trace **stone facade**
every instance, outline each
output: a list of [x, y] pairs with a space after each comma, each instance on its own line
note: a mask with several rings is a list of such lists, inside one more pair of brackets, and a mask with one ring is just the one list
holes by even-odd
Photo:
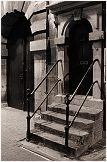
[[[101, 62], [101, 58], [103, 54], [103, 50], [105, 49], [101, 49], [102, 43], [103, 38], [104, 34], [102, 35], [101, 31], [103, 30], [102, 27], [102, 6], [101, 4], [97, 4], [89, 7], [84, 7], [82, 13], [82, 17], [87, 19], [90, 23], [92, 27], [93, 33], [91, 34], [90, 32], [90, 41], [93, 41], [93, 60], [97, 59], [98, 58], [100, 62], [100, 65], [104, 63]], [[66, 50], [65, 49], [67, 48], [66, 44], [66, 40], [63, 40], [66, 36], [64, 33], [66, 30], [66, 28], [63, 34], [64, 38], [62, 39], [62, 34], [61, 34], [63, 30], [64, 26], [64, 25], [67, 21], [71, 19], [71, 15], [73, 15], [73, 19], [75, 20], [79, 20], [81, 19], [80, 14], [81, 10], [79, 9], [72, 9], [73, 4], [71, 4], [71, 11], [69, 12], [64, 12], [63, 14], [64, 7], [62, 7], [62, 15], [61, 13], [57, 16], [58, 18], [58, 38], [56, 43], [58, 51], [57, 56], [58, 59], [62, 59], [63, 61], [63, 63], [64, 75], [69, 72], [69, 62], [67, 56]], [[96, 64], [93, 68], [93, 82], [98, 79], [100, 87], [101, 85], [101, 68]], [[99, 88], [97, 87], [96, 86], [98, 85], [94, 86], [93, 93], [93, 97], [96, 98], [101, 98], [101, 92]], [[52, 8], [50, 5], [50, 7], [54, 13], [57, 13], [60, 9], [60, 7], [58, 11], [58, 6], [57, 4], [57, 9], [54, 9], [54, 5]], [[63, 73], [61, 73], [60, 65], [59, 66], [58, 77], [62, 79], [64, 76], [61, 76], [61, 74], [63, 75]], [[67, 6], [64, 2], [66, 10], [70, 8], [70, 6]], [[93, 35], [95, 40], [91, 40]], [[98, 37], [94, 36], [98, 33]], [[77, 6], [79, 5], [77, 2]], [[59, 93], [61, 93], [60, 91]]]
[[[49, 1], [49, 5], [46, 1], [40, 2], [33, 1], [29, 2], [25, 2], [23, 10], [27, 19], [30, 19], [31, 25], [31, 30], [33, 35], [33, 39], [30, 43], [30, 51], [34, 57], [34, 87], [36, 87], [56, 61], [60, 59], [62, 60], [62, 65], [59, 63], [56, 67], [50, 74], [47, 79], [43, 84], [38, 90], [35, 96], [34, 103], [36, 108], [39, 104], [46, 95], [57, 80], [59, 78], [62, 82], [57, 86], [55, 88], [48, 99], [48, 103], [53, 103], [53, 97], [58, 94], [63, 94], [66, 89], [66, 83], [62, 86], [64, 82], [64, 75], [69, 72], [69, 61], [67, 56], [67, 52], [66, 37], [65, 32], [67, 29], [67, 23], [71, 20], [73, 15], [74, 20], [80, 20], [81, 16], [89, 21], [92, 27], [93, 33], [90, 33], [90, 39], [93, 43], [93, 59], [98, 58], [102, 67], [104, 59], [101, 61], [104, 50], [102, 47], [102, 42], [104, 38], [103, 28], [102, 24], [103, 22], [102, 11], [103, 13], [102, 7], [102, 3], [98, 3], [82, 2], [55, 2]], [[22, 2], [17, 1], [15, 2], [8, 2], [2, 3], [3, 9], [2, 14], [3, 16], [6, 12], [10, 12], [14, 9], [21, 11]], [[6, 87], [7, 83], [6, 82], [6, 60], [7, 58], [3, 58], [2, 63], [2, 99], [6, 101]], [[93, 69], [93, 81], [98, 80], [101, 87], [103, 83], [102, 77], [103, 75], [101, 69], [97, 63]], [[96, 84], [94, 87], [92, 96], [97, 99], [101, 99], [101, 92]], [[4, 49], [5, 45], [3, 45], [2, 52], [3, 56], [5, 54]], [[93, 38], [94, 33], [97, 36]], [[82, 16], [81, 13], [81, 7], [82, 9]], [[48, 11], [45, 10], [47, 7]], [[43, 104], [46, 106], [47, 103]], [[5, 50], [7, 52], [6, 47]]]

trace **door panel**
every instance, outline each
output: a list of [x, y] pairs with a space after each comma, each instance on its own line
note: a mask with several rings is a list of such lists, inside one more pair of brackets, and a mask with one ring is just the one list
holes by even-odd
[[[69, 83], [69, 89], [71, 94], [72, 94], [78, 85], [88, 68], [92, 62], [93, 58], [92, 53], [92, 45], [89, 41], [88, 37], [89, 35], [89, 31], [87, 25], [83, 23], [77, 23], [74, 27], [70, 32], [70, 44], [68, 52], [69, 60], [69, 72], [70, 76]], [[89, 88], [92, 83], [92, 70], [87, 76], [83, 82], [77, 93], [83, 95], [87, 92]], [[92, 92], [90, 92], [90, 95], [92, 95]]]
[[13, 42], [11, 41], [9, 45], [8, 52], [9, 57], [8, 58], [8, 68], [7, 66], [8, 74], [8, 102], [9, 106], [14, 107], [19, 109], [23, 109], [24, 103], [24, 78], [23, 71], [24, 61], [23, 63], [24, 55], [23, 57], [24, 53], [24, 46], [23, 39], [17, 39], [17, 40]]

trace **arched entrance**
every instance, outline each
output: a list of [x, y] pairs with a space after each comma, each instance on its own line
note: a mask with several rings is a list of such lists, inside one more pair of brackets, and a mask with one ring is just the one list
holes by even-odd
[[23, 12], [20, 12], [16, 10], [13, 11], [15, 12], [8, 13], [2, 17], [2, 35], [6, 38], [7, 38], [8, 59], [7, 62], [7, 101], [9, 106], [20, 109], [25, 110], [26, 110], [26, 92], [27, 88], [31, 88], [32, 85], [33, 87], [33, 74], [32, 76], [33, 70], [33, 63], [31, 55], [28, 54], [28, 39], [31, 35], [30, 24], [28, 20], [26, 18]]
[[[76, 88], [82, 78], [90, 65], [91, 64], [93, 60], [92, 45], [89, 41], [89, 33], [92, 32], [92, 28], [91, 25], [88, 20], [84, 19], [83, 19], [75, 21], [73, 19], [69, 24], [66, 30], [65, 35], [69, 36], [69, 41], [67, 51], [67, 55], [69, 62], [69, 93], [72, 94]], [[91, 84], [93, 79], [93, 75], [92, 70], [87, 76], [83, 83], [79, 89], [77, 93], [77, 94], [82, 95], [86, 94]], [[92, 95], [92, 92], [90, 92], [90, 95]]]

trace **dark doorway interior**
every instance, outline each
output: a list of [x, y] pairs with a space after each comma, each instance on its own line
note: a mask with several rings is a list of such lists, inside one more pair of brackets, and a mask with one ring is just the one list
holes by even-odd
[[9, 58], [8, 56], [8, 63], [7, 67], [8, 73], [7, 71], [8, 77], [7, 77], [8, 79], [8, 102], [9, 106], [15, 107], [21, 109], [23, 109], [24, 105], [24, 66], [23, 68], [24, 64], [24, 43], [23, 39], [19, 38], [21, 39], [14, 40], [16, 41], [12, 41], [10, 42], [9, 40], [8, 54]]
[[[7, 44], [8, 51], [7, 70], [7, 101], [9, 106], [23, 110], [26, 110], [26, 92], [27, 88], [31, 88], [29, 89], [33, 90], [33, 71], [33, 56], [29, 54], [28, 49], [28, 39], [31, 37], [30, 24], [26, 18], [25, 19], [24, 13], [22, 13], [18, 11], [15, 10], [14, 12], [8, 14], [8, 12], [5, 17], [4, 15], [3, 24], [6, 29], [5, 29], [8, 34], [6, 36], [8, 41]], [[31, 106], [31, 111], [33, 111], [33, 101], [32, 99]], [[11, 31], [9, 27], [9, 24], [11, 24]], [[16, 20], [14, 24], [13, 23], [14, 18]], [[6, 25], [6, 18], [8, 23]]]
[[[92, 30], [90, 23], [85, 19], [81, 19], [74, 22], [73, 23], [70, 28], [70, 25], [69, 28], [69, 38], [70, 38], [68, 51], [67, 51], [69, 59], [69, 93], [72, 94], [78, 85], [80, 81], [84, 75], [88, 68], [92, 62], [93, 61], [92, 50], [92, 45], [89, 41], [89, 33], [93, 31]], [[85, 95], [89, 88], [92, 83], [93, 77], [92, 77], [93, 75], [92, 70], [87, 76], [79, 89], [77, 93], [77, 94], [81, 95]], [[90, 92], [90, 95], [92, 95], [92, 92]]]

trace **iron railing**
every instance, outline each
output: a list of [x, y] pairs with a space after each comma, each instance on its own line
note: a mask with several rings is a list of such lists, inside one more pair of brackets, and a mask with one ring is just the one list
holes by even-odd
[[64, 82], [67, 77], [68, 75], [69, 77], [69, 73], [67, 73], [64, 77]]
[[69, 75], [69, 73], [66, 73], [64, 77], [63, 76], [63, 81], [61, 85], [62, 90], [62, 94], [65, 94], [64, 90], [64, 86], [66, 79]]
[[46, 75], [38, 85], [31, 93], [29, 88], [28, 90], [27, 88], [27, 130], [26, 137], [27, 141], [29, 141], [31, 137], [30, 128], [30, 122], [31, 118], [35, 115], [38, 110], [40, 110], [41, 106], [48, 97], [52, 91], [61, 80], [62, 79], [58, 79], [58, 80], [51, 89], [43, 100], [38, 107], [31, 116], [30, 113], [30, 100], [32, 95], [34, 94], [44, 81], [45, 80], [46, 80], [48, 76], [51, 72], [56, 66], [57, 64], [58, 66], [59, 61], [62, 65], [62, 60], [58, 60], [52, 67]]
[[99, 81], [95, 81], [94, 84], [93, 82], [89, 89], [86, 95], [84, 100], [83, 101], [83, 102], [80, 107], [76, 114], [75, 115], [71, 123], [69, 125], [69, 105], [72, 101], [77, 93], [78, 90], [81, 85], [86, 77], [88, 73], [92, 68], [95, 63], [98, 62], [98, 63], [100, 67], [100, 63], [98, 59], [95, 59], [89, 67], [81, 80], [74, 92], [70, 100], [70, 96], [69, 93], [67, 94], [65, 98], [66, 110], [66, 118], [65, 133], [65, 147], [68, 148], [68, 143], [69, 129], [71, 127], [75, 120], [78, 114], [86, 100], [88, 96], [90, 91], [96, 82], [97, 84], [98, 82]]
[[[83, 101], [78, 110], [75, 114], [73, 119], [70, 123], [69, 125], [69, 118], [67, 118], [65, 129], [65, 147], [68, 148], [68, 142], [69, 130], [70, 128], [73, 124], [80, 111], [86, 100], [89, 94], [89, 93], [94, 85], [95, 84], [99, 82], [97, 81], [96, 81], [92, 83], [87, 93], [86, 94], [86, 95]], [[67, 112], [69, 115], [69, 106], [67, 103]], [[69, 101], [69, 97], [67, 100]]]

